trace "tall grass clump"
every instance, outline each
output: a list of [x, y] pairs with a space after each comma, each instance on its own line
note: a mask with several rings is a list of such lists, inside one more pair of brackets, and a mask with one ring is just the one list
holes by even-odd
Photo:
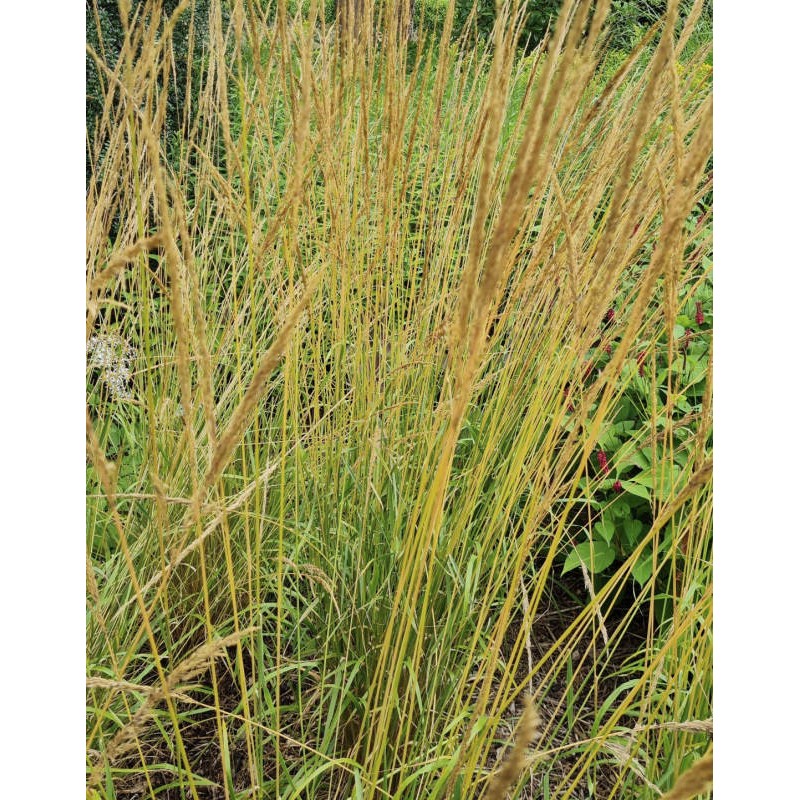
[[[90, 797], [227, 798], [661, 797], [707, 751], [711, 716], [711, 356], [687, 369], [686, 319], [710, 288], [711, 98], [706, 46], [685, 50], [703, 2], [679, 19], [676, 2], [620, 65], [605, 62], [607, 2], [566, 2], [546, 42], [526, 56], [515, 48], [525, 17], [517, 2], [501, 7], [487, 52], [451, 40], [455, 4], [450, 2], [440, 37], [407, 42], [408, 7], [396, 2], [349, 4], [332, 27], [316, 0], [291, 13], [285, 3], [208, 0], [207, 37], [187, 75], [185, 119], [178, 137], [163, 135], [173, 64], [172, 32], [194, 3], [183, 0], [169, 16], [151, 0], [134, 12], [119, 2], [125, 42], [114, 64], [89, 47], [104, 86], [103, 108], [88, 151], [87, 230], [87, 784]], [[620, 422], [631, 407], [643, 416], [638, 429]], [[640, 483], [611, 478], [636, 468]], [[597, 461], [614, 437], [618, 455]], [[613, 538], [603, 520], [617, 512]]]

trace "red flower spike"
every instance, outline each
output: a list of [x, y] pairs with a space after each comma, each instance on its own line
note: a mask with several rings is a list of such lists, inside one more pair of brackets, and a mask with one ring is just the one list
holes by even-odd
[[698, 301], [695, 305], [695, 320], [698, 325], [703, 325], [705, 321], [704, 315], [702, 307], [702, 303]]
[[623, 492], [623, 487], [620, 480], [616, 480], [613, 485], [613, 491], [618, 494]]
[[597, 460], [600, 467], [604, 474], [609, 474], [610, 470], [608, 463], [607, 456], [603, 450], [597, 450]]
[[605, 321], [609, 323], [613, 322], [615, 317], [615, 310], [612, 306], [606, 313], [605, 317]]
[[645, 364], [646, 356], [647, 355], [645, 351], [640, 351], [637, 356], [637, 362], [639, 374], [640, 376], [644, 376], [644, 368]]

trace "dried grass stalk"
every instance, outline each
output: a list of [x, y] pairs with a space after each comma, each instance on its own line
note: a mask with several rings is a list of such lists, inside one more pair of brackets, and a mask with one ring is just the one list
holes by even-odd
[[293, 331], [315, 290], [319, 280], [315, 278], [309, 284], [300, 301], [290, 314], [271, 346], [262, 358], [256, 369], [251, 382], [242, 400], [235, 410], [227, 427], [220, 437], [211, 465], [206, 474], [203, 484], [203, 490], [210, 489], [220, 476], [225, 465], [244, 432], [252, 413], [257, 405], [265, 388], [268, 378], [280, 361], [292, 335]]
[[528, 695], [525, 701], [525, 708], [517, 726], [514, 746], [508, 758], [500, 769], [494, 775], [489, 785], [486, 796], [487, 800], [503, 800], [508, 792], [515, 784], [530, 761], [530, 757], [527, 752], [528, 748], [540, 734], [541, 717], [532, 697]]
[[114, 277], [128, 264], [135, 260], [138, 255], [163, 246], [165, 240], [160, 232], [152, 236], [146, 237], [119, 251], [109, 260], [108, 266], [99, 273], [92, 279], [89, 290], [90, 295], [96, 294], [102, 286]]
[[101, 682], [97, 679], [89, 679], [86, 685], [90, 687], [99, 687], [104, 685], [108, 688], [131, 688], [135, 687], [135, 691], [147, 691], [147, 698], [128, 723], [117, 732], [105, 749], [104, 758], [96, 763], [89, 777], [88, 786], [98, 786], [103, 776], [103, 763], [114, 764], [133, 748], [152, 714], [153, 707], [175, 693], [180, 686], [190, 681], [208, 669], [216, 659], [222, 655], [228, 647], [234, 646], [243, 638], [253, 632], [256, 628], [249, 628], [226, 637], [206, 643], [196, 650], [179, 664], [167, 677], [165, 686], [152, 687], [148, 690], [140, 686], [123, 682]]
[[711, 788], [713, 777], [713, 752], [710, 748], [707, 753], [678, 778], [672, 790], [662, 800], [689, 800]]

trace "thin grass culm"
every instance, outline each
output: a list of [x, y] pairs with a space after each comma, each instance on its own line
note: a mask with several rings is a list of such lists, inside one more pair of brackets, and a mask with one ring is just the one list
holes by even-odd
[[712, 64], [708, 3], [669, 0], [662, 15], [632, 15], [610, 0], [564, 0], [539, 27], [529, 3], [503, 2], [490, 19], [467, 2], [224, 0], [91, 2], [87, 4], [86, 442], [87, 592], [86, 773], [89, 796], [106, 800], [541, 798], [659, 798], [688, 785], [703, 797], [712, 724], [713, 277]]

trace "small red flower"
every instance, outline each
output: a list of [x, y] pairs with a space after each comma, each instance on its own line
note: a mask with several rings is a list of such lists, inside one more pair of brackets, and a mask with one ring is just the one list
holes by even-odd
[[702, 305], [702, 303], [698, 301], [695, 305], [695, 320], [698, 325], [703, 325], [705, 321]]
[[632, 231], [631, 238], [637, 233], [640, 227], [640, 223], [637, 222], [634, 226]]
[[682, 350], [684, 353], [688, 351], [690, 345], [694, 334], [694, 332], [691, 328], [687, 328], [683, 339], [682, 346]]
[[605, 317], [605, 321], [609, 323], [613, 322], [615, 317], [615, 310], [613, 307], [607, 310]]
[[607, 355], [610, 356], [612, 355], [612, 349], [610, 344], [604, 347], [604, 350]]
[[600, 467], [604, 474], [608, 475], [610, 471], [606, 454], [603, 450], [597, 450], [597, 460]]
[[613, 485], [613, 491], [618, 494], [623, 492], [623, 487], [620, 480], [616, 480]]
[[646, 351], [642, 351], [637, 354], [637, 362], [639, 374], [640, 376], [644, 376], [644, 369], [646, 357]]

